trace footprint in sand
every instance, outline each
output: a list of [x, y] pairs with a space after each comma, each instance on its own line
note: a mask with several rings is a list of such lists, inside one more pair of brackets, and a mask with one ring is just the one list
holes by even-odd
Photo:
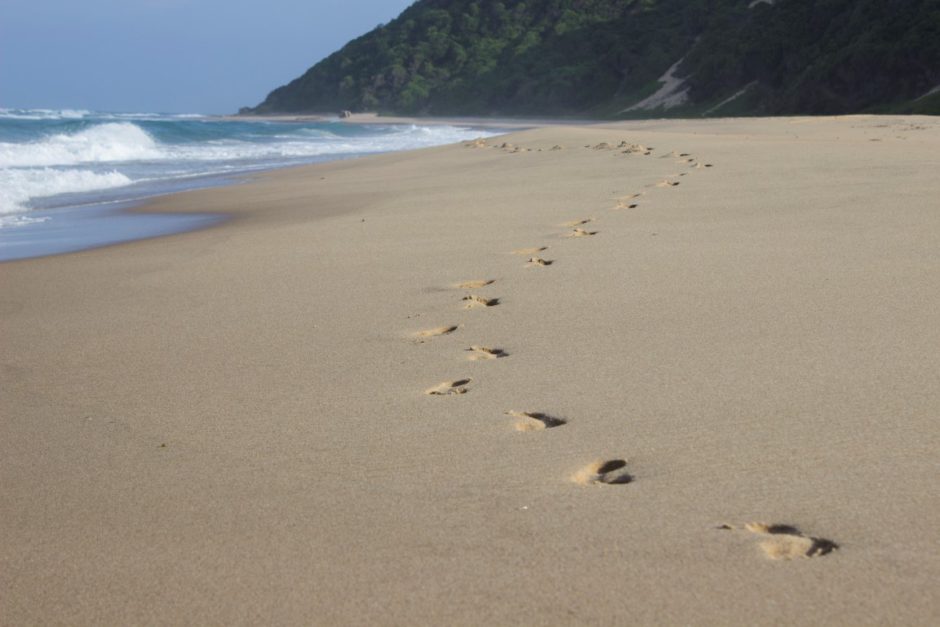
[[508, 354], [505, 350], [497, 348], [490, 348], [478, 345], [474, 345], [464, 350], [470, 354], [466, 358], [471, 361], [485, 360], [489, 360], [507, 357]]
[[466, 386], [471, 382], [470, 378], [443, 382], [425, 391], [426, 395], [438, 396], [461, 395], [467, 393], [468, 389]]
[[633, 209], [639, 206], [634, 201], [643, 195], [643, 193], [634, 193], [617, 198], [617, 204], [615, 209]]
[[552, 265], [554, 262], [554, 260], [547, 260], [540, 257], [532, 257], [527, 261], [526, 267], [546, 267]]
[[414, 334], [414, 337], [420, 340], [424, 340], [449, 334], [455, 332], [460, 327], [457, 325], [453, 325], [451, 326], [442, 326], [420, 331]]
[[517, 249], [512, 251], [512, 254], [517, 255], [528, 256], [535, 255], [540, 252], [544, 251], [549, 248], [545, 246], [540, 247], [532, 247]]
[[616, 147], [621, 149], [622, 154], [635, 154], [639, 153], [647, 156], [650, 155], [653, 148], [644, 146], [640, 144], [632, 144], [624, 140]]
[[465, 303], [464, 307], [466, 308], [491, 307], [499, 305], [499, 298], [486, 298], [476, 295], [467, 295], [461, 299]]
[[585, 218], [584, 219], [580, 219], [572, 220], [561, 224], [558, 226], [567, 227], [577, 227], [594, 221], [594, 218]]
[[551, 416], [541, 412], [524, 412], [511, 410], [504, 413], [517, 419], [514, 426], [516, 431], [538, 431], [558, 427], [567, 424], [567, 421], [561, 418]]
[[612, 459], [614, 460], [596, 461], [591, 463], [581, 469], [572, 476], [572, 480], [577, 483], [582, 485], [605, 484], [617, 485], [630, 483], [634, 479], [626, 470], [627, 461], [620, 459]]
[[455, 288], [460, 289], [477, 289], [485, 287], [494, 283], [496, 280], [483, 279], [479, 280], [470, 280], [459, 283], [454, 286]]
[[680, 184], [678, 181], [674, 181], [667, 179], [663, 179], [665, 180], [660, 181], [655, 184], [655, 187], [661, 188], [674, 187]]
[[[807, 536], [796, 527], [792, 525], [782, 524], [771, 524], [760, 522], [753, 522], [744, 524], [744, 529], [754, 534], [764, 537], [759, 546], [768, 558], [776, 560], [786, 560], [824, 556], [839, 548], [838, 544], [829, 539]], [[722, 524], [719, 529], [734, 530], [735, 526], [728, 524]]]
[[589, 231], [579, 228], [575, 228], [570, 232], [564, 235], [566, 237], [573, 238], [593, 236], [599, 232], [597, 231]]

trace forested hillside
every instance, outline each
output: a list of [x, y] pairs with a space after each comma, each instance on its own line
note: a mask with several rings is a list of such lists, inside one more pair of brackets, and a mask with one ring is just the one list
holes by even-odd
[[364, 111], [433, 115], [533, 115], [623, 117], [714, 115], [826, 114], [869, 111], [940, 113], [940, 76], [940, 0], [589, 0], [419, 0], [394, 20], [347, 44], [245, 113]]

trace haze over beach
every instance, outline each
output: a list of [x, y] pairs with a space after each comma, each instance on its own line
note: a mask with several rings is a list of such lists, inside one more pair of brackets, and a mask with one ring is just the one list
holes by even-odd
[[[78, 624], [553, 625], [934, 625], [940, 619], [937, 463], [940, 440], [940, 119], [931, 115], [939, 93], [936, 2], [771, 2], [572, 1], [422, 1], [409, 3], [271, 2], [262, 10], [187, 1], [36, 6], [12, 0], [0, 15], [0, 371], [0, 625]], [[109, 89], [100, 61], [138, 69]], [[53, 34], [44, 57], [30, 41], [41, 26]], [[70, 45], [83, 23], [95, 29], [88, 48]], [[204, 18], [215, 10], [231, 17], [224, 28]]]

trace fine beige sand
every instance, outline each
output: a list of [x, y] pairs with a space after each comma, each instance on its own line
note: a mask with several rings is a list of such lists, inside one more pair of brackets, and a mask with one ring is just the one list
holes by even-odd
[[158, 199], [146, 211], [223, 211], [234, 218], [215, 228], [85, 252], [0, 265], [0, 624], [246, 624], [390, 625], [587, 624], [936, 624], [940, 618], [940, 119], [854, 116], [846, 118], [640, 122], [535, 129], [485, 141], [269, 173], [248, 184]]

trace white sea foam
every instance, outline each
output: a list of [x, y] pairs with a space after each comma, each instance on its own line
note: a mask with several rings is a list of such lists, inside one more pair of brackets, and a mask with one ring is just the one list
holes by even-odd
[[49, 217], [33, 217], [21, 214], [7, 214], [5, 215], [0, 215], [0, 228], [23, 226], [49, 221]]
[[376, 127], [376, 131], [384, 134], [349, 137], [318, 129], [299, 129], [295, 135], [276, 135], [280, 142], [258, 143], [242, 141], [227, 141], [209, 142], [196, 145], [163, 146], [165, 158], [187, 161], [217, 161], [315, 157], [330, 155], [345, 155], [407, 150], [457, 142], [489, 134], [453, 126], [411, 127]]
[[207, 117], [203, 114], [195, 113], [165, 114], [155, 113], [147, 113], [93, 112], [81, 109], [20, 109], [0, 107], [0, 119], [31, 120], [73, 120], [91, 118], [114, 120], [157, 120], [170, 118], [175, 119], [197, 119]]
[[[65, 170], [49, 168], [33, 168], [29, 169], [12, 169], [0, 170], [0, 215], [17, 213], [27, 211], [26, 202], [32, 199], [62, 194], [108, 189], [127, 185], [133, 182], [128, 177], [116, 171], [98, 173], [86, 170]], [[10, 224], [0, 223], [0, 226], [13, 224], [12, 220]]]
[[[325, 124], [311, 126], [271, 123], [223, 122], [197, 114], [162, 115], [146, 113], [106, 114], [75, 110], [34, 110], [0, 109], [0, 124], [6, 117], [12, 130], [0, 144], [0, 213], [4, 216], [0, 228], [29, 222], [22, 213], [34, 205], [33, 200], [57, 195], [100, 191], [136, 183], [134, 197], [155, 193], [192, 178], [251, 171], [357, 154], [406, 150], [461, 141], [493, 133], [452, 126], [380, 125], [365, 127]], [[36, 127], [33, 141], [21, 141], [23, 125]]]
[[278, 135], [280, 141], [261, 143], [238, 140], [220, 140], [189, 144], [161, 144], [139, 126], [130, 122], [109, 122], [69, 134], [56, 134], [30, 143], [0, 143], [0, 168], [17, 167], [62, 166], [98, 163], [152, 160], [223, 161], [285, 157], [290, 158], [336, 154], [366, 153], [404, 150], [460, 141], [479, 134], [458, 127], [444, 126], [426, 127], [414, 126], [397, 129], [381, 127], [385, 134], [372, 136], [345, 137], [319, 129], [300, 129], [296, 135]]
[[18, 109], [0, 108], [0, 118], [28, 120], [47, 120], [70, 119], [81, 119], [92, 114], [88, 110], [67, 109], [58, 110], [44, 109]]
[[0, 168], [75, 165], [86, 163], [96, 163], [160, 158], [161, 154], [153, 138], [136, 125], [127, 122], [101, 124], [70, 134], [57, 134], [30, 143], [0, 143]]

